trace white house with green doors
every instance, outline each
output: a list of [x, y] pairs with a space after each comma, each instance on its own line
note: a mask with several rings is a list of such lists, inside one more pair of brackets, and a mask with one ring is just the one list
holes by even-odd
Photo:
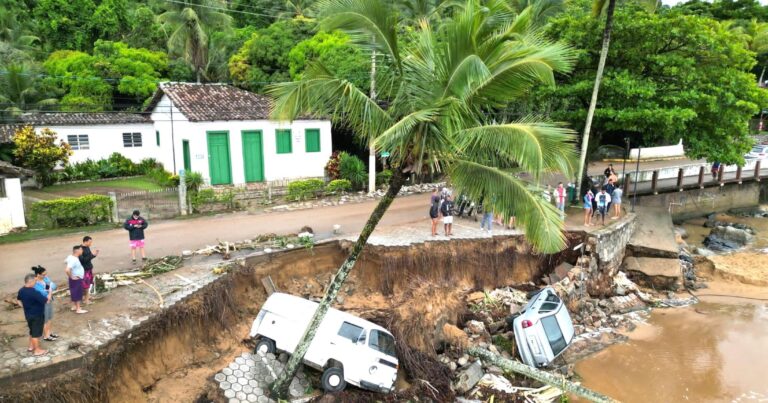
[[201, 173], [207, 182], [213, 185], [240, 184], [298, 178], [323, 177], [325, 165], [332, 154], [331, 124], [329, 120], [317, 120], [311, 119], [280, 122], [269, 119], [270, 103], [269, 98], [225, 84], [161, 83], [147, 107], [159, 142], [159, 148], [156, 155], [148, 155], [156, 158], [170, 171], [177, 172], [182, 169]]

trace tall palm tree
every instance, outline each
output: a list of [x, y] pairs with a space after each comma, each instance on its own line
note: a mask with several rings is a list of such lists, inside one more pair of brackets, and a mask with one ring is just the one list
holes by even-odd
[[536, 83], [554, 84], [554, 71], [567, 72], [573, 66], [574, 54], [566, 45], [549, 41], [515, 24], [515, 14], [506, 12], [506, 0], [465, 0], [463, 7], [454, 9], [452, 18], [443, 20], [436, 26], [426, 19], [420, 21], [411, 40], [399, 42], [396, 14], [386, 0], [322, 0], [319, 5], [322, 27], [327, 30], [341, 29], [357, 40], [360, 46], [373, 47], [381, 54], [383, 84], [378, 103], [345, 78], [336, 77], [317, 62], [307, 69], [300, 81], [277, 84], [268, 89], [274, 100], [273, 118], [288, 120], [307, 115], [325, 115], [352, 128], [366, 144], [371, 140], [377, 149], [389, 151], [393, 173], [387, 191], [370, 216], [345, 262], [341, 265], [281, 377], [272, 387], [275, 392], [283, 396], [328, 308], [348, 275], [372, 232], [398, 193], [408, 173], [439, 173], [447, 176], [457, 191], [477, 200], [484, 196], [486, 207], [507, 218], [514, 210], [529, 242], [542, 252], [558, 251], [564, 246], [563, 224], [557, 211], [514, 174], [522, 170], [537, 178], [547, 172], [571, 173], [575, 157], [572, 132], [555, 124], [529, 118], [510, 122], [493, 120], [493, 111], [526, 92]]
[[11, 9], [2, 8], [0, 11], [0, 42], [5, 42], [15, 49], [26, 52], [34, 52], [39, 41], [39, 38], [30, 34], [30, 27], [26, 24], [19, 22], [17, 15], [13, 13]]
[[195, 71], [197, 82], [201, 82], [208, 62], [208, 50], [209, 44], [208, 31], [212, 29], [227, 30], [231, 28], [232, 17], [220, 11], [225, 9], [225, 3], [217, 0], [187, 0], [179, 7], [165, 12], [157, 17], [159, 22], [169, 26], [172, 32], [167, 41], [169, 53], [182, 57]]
[[37, 74], [34, 70], [22, 64], [14, 64], [0, 69], [0, 105], [4, 116], [4, 120], [15, 120], [17, 116], [26, 111], [29, 111], [47, 106], [55, 105], [58, 101], [53, 98], [44, 98], [44, 95], [39, 90]]

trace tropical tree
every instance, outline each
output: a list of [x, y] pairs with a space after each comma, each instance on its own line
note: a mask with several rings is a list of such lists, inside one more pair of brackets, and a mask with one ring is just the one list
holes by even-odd
[[2, 109], [5, 120], [13, 120], [22, 112], [57, 104], [56, 98], [46, 98], [44, 93], [40, 88], [40, 83], [38, 79], [38, 73], [32, 68], [26, 65], [18, 64], [14, 64], [0, 69], [0, 109]]
[[39, 186], [47, 186], [53, 183], [53, 170], [58, 165], [63, 165], [67, 163], [72, 153], [71, 148], [67, 143], [62, 140], [57, 141], [57, 134], [51, 130], [46, 128], [37, 133], [31, 126], [24, 126], [16, 131], [12, 137], [13, 142], [15, 146], [13, 150], [13, 155], [18, 163], [23, 167], [33, 170], [35, 173], [35, 178]]
[[558, 212], [515, 174], [523, 170], [538, 179], [545, 172], [556, 171], [570, 175], [575, 157], [572, 132], [558, 125], [530, 117], [516, 121], [495, 121], [493, 111], [529, 90], [537, 83], [554, 84], [554, 72], [568, 72], [572, 65], [574, 52], [564, 44], [549, 41], [519, 25], [504, 0], [466, 0], [462, 7], [453, 9], [453, 17], [435, 25], [423, 18], [414, 31], [412, 40], [400, 42], [397, 16], [386, 0], [326, 0], [319, 3], [322, 28], [329, 32], [339, 28], [357, 40], [358, 45], [382, 53], [382, 84], [377, 101], [345, 78], [335, 76], [319, 62], [308, 67], [299, 81], [277, 84], [268, 89], [274, 100], [274, 118], [288, 120], [307, 115], [324, 115], [353, 129], [366, 145], [371, 141], [378, 151], [389, 150], [393, 173], [388, 189], [368, 219], [349, 255], [340, 267], [284, 371], [272, 388], [277, 394], [283, 396], [328, 308], [353, 267], [370, 235], [400, 190], [407, 174], [437, 173], [447, 175], [456, 190], [477, 200], [484, 197], [484, 206], [508, 218], [514, 211], [530, 243], [540, 252], [553, 252], [561, 249], [565, 242]]
[[169, 54], [182, 57], [194, 70], [198, 83], [202, 80], [208, 61], [209, 40], [208, 35], [210, 30], [230, 30], [232, 22], [232, 17], [220, 11], [225, 9], [226, 3], [216, 0], [186, 0], [182, 6], [165, 12], [158, 17], [158, 21], [169, 26], [172, 31], [167, 42]]

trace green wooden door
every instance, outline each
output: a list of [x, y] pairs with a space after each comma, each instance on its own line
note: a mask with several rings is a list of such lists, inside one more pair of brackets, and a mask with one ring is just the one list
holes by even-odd
[[231, 165], [228, 132], [222, 131], [220, 132], [207, 132], [208, 151], [210, 176], [212, 185], [228, 184], [232, 184]]
[[245, 182], [259, 182], [264, 181], [263, 152], [262, 145], [262, 131], [242, 131], [243, 156], [245, 176]]
[[191, 158], [189, 141], [187, 140], [183, 140], [183, 157], [184, 169], [187, 174], [191, 172]]

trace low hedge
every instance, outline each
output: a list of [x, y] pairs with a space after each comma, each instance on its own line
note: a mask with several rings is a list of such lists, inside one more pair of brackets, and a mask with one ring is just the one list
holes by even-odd
[[337, 179], [329, 182], [325, 189], [326, 193], [331, 194], [342, 193], [348, 191], [353, 187], [350, 181], [345, 179]]
[[111, 200], [108, 196], [100, 195], [86, 195], [81, 197], [61, 198], [33, 203], [30, 209], [30, 227], [40, 228], [77, 227], [102, 223], [107, 223], [111, 220], [113, 204]]
[[321, 194], [325, 185], [323, 180], [319, 179], [307, 179], [305, 180], [298, 180], [289, 183], [287, 187], [288, 192], [286, 197], [290, 200], [298, 201], [299, 200], [304, 200], [317, 197]]

